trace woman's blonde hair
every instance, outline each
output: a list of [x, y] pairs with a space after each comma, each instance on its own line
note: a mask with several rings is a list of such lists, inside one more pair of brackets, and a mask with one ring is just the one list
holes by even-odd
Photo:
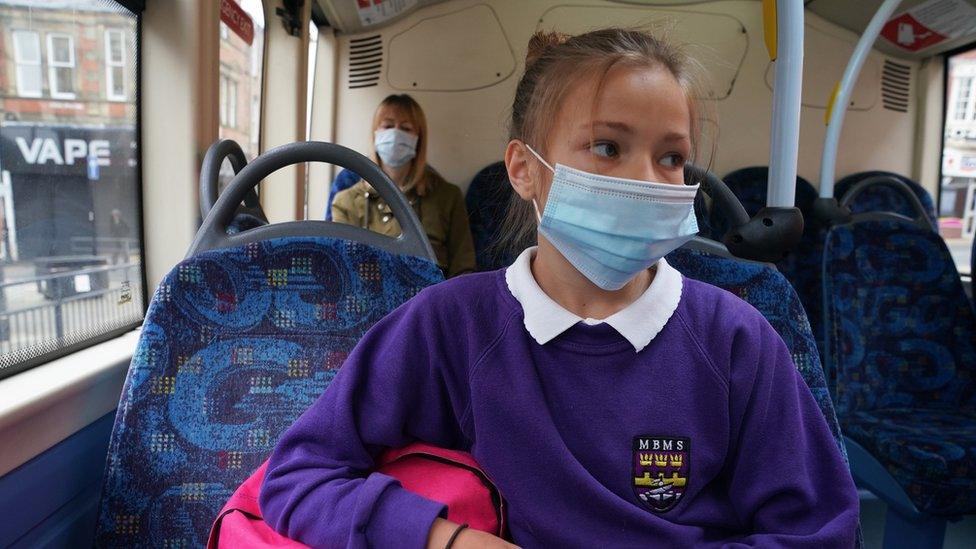
[[[426, 166], [427, 144], [427, 124], [425, 115], [419, 103], [407, 94], [394, 94], [386, 97], [378, 106], [374, 114], [372, 129], [374, 133], [378, 129], [381, 122], [380, 113], [385, 106], [400, 111], [414, 127], [418, 135], [418, 139], [415, 157], [411, 160], [410, 169], [404, 182], [404, 189], [413, 187], [418, 195], [424, 195], [427, 190]], [[374, 149], [372, 155], [375, 162], [382, 167], [382, 162]]]
[[[606, 28], [574, 36], [542, 31], [535, 33], [529, 41], [524, 73], [517, 86], [511, 114], [510, 139], [517, 139], [535, 148], [540, 154], [545, 155], [555, 118], [573, 84], [596, 76], [599, 82], [593, 104], [599, 98], [606, 75], [615, 67], [650, 68], [665, 68], [685, 91], [691, 116], [692, 159], [697, 159], [702, 139], [702, 131], [710, 117], [703, 100], [702, 67], [677, 46], [665, 39], [656, 37], [646, 31], [620, 28]], [[513, 193], [501, 233], [505, 248], [517, 252], [535, 243], [536, 233], [533, 205]]]

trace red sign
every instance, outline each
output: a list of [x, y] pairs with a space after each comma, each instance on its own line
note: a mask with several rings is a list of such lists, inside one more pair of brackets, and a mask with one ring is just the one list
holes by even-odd
[[946, 37], [923, 25], [908, 13], [904, 13], [888, 21], [882, 30], [881, 34], [892, 43], [908, 51], [919, 51], [944, 41]]
[[227, 25], [229, 29], [235, 33], [249, 45], [253, 44], [254, 30], [253, 21], [249, 14], [242, 9], [235, 0], [221, 0], [220, 9], [220, 15], [221, 21]]

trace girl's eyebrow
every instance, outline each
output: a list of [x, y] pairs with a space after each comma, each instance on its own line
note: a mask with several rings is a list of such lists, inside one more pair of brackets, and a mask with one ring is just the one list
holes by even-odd
[[594, 121], [591, 123], [585, 123], [580, 126], [580, 128], [586, 130], [598, 127], [605, 127], [619, 131], [623, 133], [631, 134], [635, 133], [632, 127], [623, 122], [613, 121]]
[[667, 134], [662, 138], [666, 141], [685, 141], [690, 140], [690, 137], [686, 134], [675, 132], [671, 132]]
[[[588, 130], [599, 127], [604, 127], [627, 134], [632, 134], [636, 133], [632, 127], [626, 123], [617, 121], [595, 121], [591, 123], [585, 123], [580, 126], [581, 129]], [[663, 138], [664, 141], [686, 141], [691, 139], [687, 134], [678, 132], [668, 132]]]

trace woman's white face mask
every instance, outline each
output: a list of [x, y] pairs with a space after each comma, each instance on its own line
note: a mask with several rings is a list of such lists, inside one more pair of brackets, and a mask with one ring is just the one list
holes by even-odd
[[415, 157], [419, 136], [396, 128], [376, 129], [374, 136], [374, 147], [383, 164], [394, 168], [398, 168], [405, 165]]

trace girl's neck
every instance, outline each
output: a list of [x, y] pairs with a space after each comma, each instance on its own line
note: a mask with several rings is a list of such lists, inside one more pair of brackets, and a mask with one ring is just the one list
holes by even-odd
[[406, 184], [406, 180], [413, 162], [409, 162], [399, 167], [392, 167], [385, 164], [382, 165], [382, 169], [386, 174], [396, 185], [402, 189]]
[[531, 265], [532, 274], [540, 287], [548, 296], [565, 309], [582, 318], [604, 319], [627, 307], [642, 295], [650, 285], [654, 277], [654, 272], [650, 269], [641, 272], [619, 290], [607, 291], [595, 285], [567, 261], [555, 247], [540, 235], [538, 239], [539, 245]]

